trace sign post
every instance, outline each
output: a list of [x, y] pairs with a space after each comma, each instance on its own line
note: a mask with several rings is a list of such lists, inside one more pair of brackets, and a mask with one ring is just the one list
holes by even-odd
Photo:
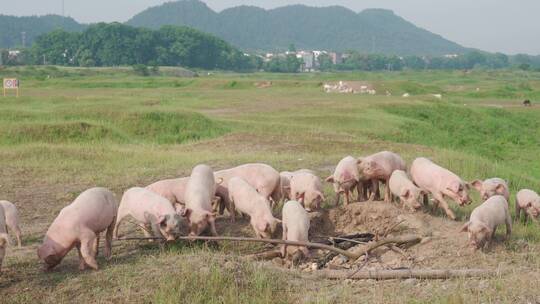
[[16, 97], [19, 97], [19, 83], [18, 79], [14, 78], [4, 78], [3, 81], [3, 95], [5, 98], [7, 90], [16, 90]]

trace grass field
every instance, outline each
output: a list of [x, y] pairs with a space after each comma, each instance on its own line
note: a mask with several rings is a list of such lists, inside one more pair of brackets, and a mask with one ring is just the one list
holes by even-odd
[[[540, 73], [519, 71], [423, 72], [303, 74], [296, 75], [216, 73], [193, 78], [177, 78], [172, 68], [160, 77], [137, 77], [128, 69], [71, 69], [43, 67], [39, 68], [13, 68], [0, 70], [0, 77], [20, 76], [22, 98], [0, 98], [0, 198], [15, 202], [22, 215], [24, 248], [9, 248], [0, 279], [1, 303], [55, 302], [142, 303], [342, 303], [364, 302], [394, 303], [516, 303], [539, 302], [540, 266], [540, 229], [537, 224], [515, 223], [513, 238], [492, 252], [467, 255], [467, 262], [460, 263], [458, 249], [448, 248], [443, 252], [457, 264], [467, 267], [481, 266], [506, 270], [507, 274], [490, 279], [404, 282], [392, 281], [382, 282], [368, 281], [350, 282], [313, 280], [299, 272], [283, 272], [272, 264], [246, 261], [241, 256], [256, 251], [259, 246], [224, 244], [219, 250], [198, 246], [176, 245], [162, 250], [151, 244], [117, 243], [113, 249], [113, 261], [98, 260], [102, 269], [96, 272], [78, 272], [76, 253], [71, 253], [53, 273], [42, 273], [35, 251], [50, 223], [62, 208], [88, 187], [106, 186], [119, 196], [129, 187], [146, 185], [163, 178], [188, 175], [195, 164], [204, 163], [220, 169], [248, 162], [265, 162], [280, 170], [311, 168], [322, 177], [329, 175], [335, 164], [346, 155], [360, 156], [383, 150], [393, 150], [409, 161], [419, 156], [430, 157], [468, 180], [498, 176], [509, 181], [513, 193], [522, 188], [540, 189], [540, 106], [521, 107], [522, 100], [540, 101]], [[380, 95], [324, 94], [321, 84], [340, 80], [371, 82]], [[479, 202], [475, 192], [475, 204], [464, 209], [451, 204], [460, 219], [464, 220]], [[258, 83], [272, 81], [271, 87], [259, 88]], [[326, 197], [333, 197], [331, 186], [326, 185]], [[431, 94], [443, 94], [442, 100], [435, 99]]]

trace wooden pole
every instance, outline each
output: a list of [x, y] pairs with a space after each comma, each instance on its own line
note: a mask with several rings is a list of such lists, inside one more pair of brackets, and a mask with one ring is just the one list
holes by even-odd
[[441, 279], [460, 278], [483, 277], [491, 277], [500, 273], [492, 270], [478, 269], [446, 270], [434, 269], [404, 269], [402, 270], [383, 270], [361, 271], [355, 273], [350, 271], [330, 270], [322, 270], [315, 273], [314, 276], [320, 279], [332, 279], [334, 280], [349, 279], [361, 280], [366, 279], [382, 280], [399, 279], [401, 280], [414, 278], [415, 279]]

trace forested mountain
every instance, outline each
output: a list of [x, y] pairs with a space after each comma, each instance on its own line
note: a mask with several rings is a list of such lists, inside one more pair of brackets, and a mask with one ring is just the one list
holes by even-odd
[[0, 15], [0, 48], [10, 48], [22, 46], [22, 37], [24, 32], [26, 37], [25, 41], [27, 46], [31, 45], [39, 35], [50, 32], [57, 29], [62, 29], [70, 32], [77, 31], [81, 31], [87, 26], [78, 23], [72, 18], [55, 15], [20, 17]]
[[458, 53], [466, 53], [468, 49], [423, 29], [419, 28], [388, 10], [378, 9], [369, 9], [358, 13], [340, 6], [322, 7], [310, 7], [302, 5], [293, 5], [270, 10], [249, 6], [243, 6], [227, 9], [219, 13], [212, 10], [203, 2], [196, 0], [182, 0], [150, 8], [133, 17], [127, 24], [141, 27], [158, 28], [164, 25], [181, 25], [190, 26], [206, 32], [212, 33], [245, 50], [286, 50], [291, 43], [302, 49], [323, 49], [340, 51], [355, 50], [362, 52], [404, 55], [440, 55]]

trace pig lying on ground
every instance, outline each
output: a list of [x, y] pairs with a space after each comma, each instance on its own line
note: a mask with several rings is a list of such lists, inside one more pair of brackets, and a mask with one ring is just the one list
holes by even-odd
[[324, 200], [323, 188], [322, 183], [319, 177], [310, 172], [306, 171], [296, 172], [293, 174], [290, 180], [290, 185], [288, 189], [284, 188], [290, 192], [289, 199], [295, 200], [301, 203], [308, 211], [320, 209], [321, 204]]
[[21, 231], [19, 225], [20, 221], [18, 213], [18, 211], [15, 205], [10, 202], [6, 201], [0, 201], [0, 206], [2, 206], [4, 210], [5, 218], [5, 222], [10, 230], [15, 234], [17, 241], [17, 242], [19, 249], [22, 245], [21, 235]]
[[[309, 237], [310, 220], [308, 214], [298, 201], [289, 201], [283, 206], [282, 214], [283, 240], [294, 241], [309, 242]], [[296, 260], [309, 257], [309, 251], [307, 247], [303, 247], [283, 245], [281, 249], [281, 253], [283, 258], [293, 257], [293, 260]]]
[[42, 245], [37, 250], [38, 257], [45, 262], [47, 269], [51, 269], [60, 263], [64, 256], [75, 246], [79, 253], [79, 269], [83, 270], [88, 266], [96, 270], [99, 268], [96, 259], [98, 253], [99, 237], [100, 233], [106, 230], [106, 239], [105, 243], [104, 254], [108, 260], [111, 256], [112, 238], [118, 206], [113, 193], [104, 188], [93, 188], [83, 192], [69, 205], [62, 209], [49, 228], [47, 232]]
[[347, 156], [340, 161], [336, 167], [333, 174], [326, 178], [325, 181], [333, 184], [334, 189], [336, 196], [335, 205], [338, 206], [341, 194], [345, 194], [345, 205], [348, 205], [350, 202], [350, 195], [353, 191], [356, 186], [360, 197], [361, 188], [362, 186], [360, 182], [362, 178], [358, 169], [357, 162], [355, 158], [351, 156]]
[[185, 191], [187, 184], [189, 180], [189, 177], [183, 177], [185, 178], [168, 179], [156, 182], [146, 187], [149, 190], [154, 192], [168, 199], [176, 208], [178, 204], [184, 206], [185, 204]]
[[269, 203], [266, 197], [257, 192], [253, 187], [241, 178], [235, 177], [229, 180], [228, 186], [229, 198], [234, 209], [232, 209], [232, 214], [235, 214], [235, 209], [250, 216], [250, 222], [258, 238], [271, 238], [277, 228], [277, 224], [281, 222], [272, 215], [272, 211]]
[[509, 201], [510, 194], [508, 185], [506, 181], [500, 178], [491, 178], [483, 181], [479, 180], [476, 180], [470, 183], [480, 194], [483, 201], [484, 201], [491, 197], [495, 195], [500, 195], [504, 196], [507, 201]]
[[138, 187], [134, 187], [126, 191], [122, 197], [118, 211], [118, 215], [115, 230], [115, 238], [118, 238], [118, 229], [125, 217], [130, 216], [134, 218], [141, 226], [146, 237], [162, 237], [169, 241], [173, 240], [180, 234], [181, 218], [168, 200], [161, 196], [147, 189]]
[[[456, 218], [453, 212], [444, 198], [446, 196], [451, 198], [461, 206], [472, 203], [468, 193], [469, 185], [463, 181], [460, 177], [446, 169], [439, 166], [426, 158], [416, 158], [413, 162], [410, 169], [410, 173], [413, 181], [420, 189], [432, 194], [438, 206], [444, 210], [449, 218], [455, 220]], [[427, 203], [427, 195], [424, 195], [424, 203]]]
[[217, 236], [217, 233], [215, 225], [215, 215], [213, 212], [212, 202], [214, 199], [216, 192], [216, 184], [213, 171], [208, 165], [197, 165], [192, 171], [190, 178], [186, 187], [185, 195], [186, 205], [183, 216], [187, 218], [190, 229], [189, 236], [197, 236], [202, 234], [209, 227], [212, 235]]
[[506, 237], [509, 238], [511, 233], [512, 227], [511, 218], [509, 210], [508, 203], [504, 197], [500, 195], [495, 195], [490, 198], [472, 211], [470, 219], [461, 229], [462, 232], [468, 232], [470, 244], [476, 249], [480, 249], [481, 247], [488, 248], [495, 235], [496, 230], [499, 225], [506, 224]]
[[533, 219], [533, 220], [537, 221], [540, 214], [540, 196], [535, 192], [531, 190], [527, 189], [523, 189], [518, 192], [516, 196], [515, 212], [516, 220], [519, 220], [521, 217], [521, 211], [525, 211], [525, 221], [529, 218]]
[[360, 173], [365, 179], [379, 181], [385, 183], [385, 202], [392, 202], [392, 194], [388, 185], [388, 182], [394, 170], [406, 170], [406, 165], [404, 160], [398, 155], [392, 152], [384, 151], [366, 157], [360, 158], [357, 161]]
[[423, 198], [424, 192], [419, 188], [414, 185], [412, 181], [408, 177], [406, 172], [401, 170], [395, 170], [392, 174], [387, 185], [395, 197], [399, 197], [401, 203], [412, 211], [417, 210], [421, 208], [421, 203], [418, 201]]
[[[244, 179], [249, 184], [253, 187], [262, 195], [270, 200], [275, 204], [279, 202], [282, 196], [281, 191], [281, 180], [279, 172], [270, 166], [265, 164], [256, 163], [254, 164], [247, 164], [225, 170], [215, 172], [215, 178], [223, 180], [217, 188], [216, 195], [221, 198], [219, 212], [221, 215], [226, 207], [230, 213], [231, 202], [229, 201], [228, 186], [230, 179], [237, 177]], [[234, 221], [234, 216], [230, 218]]]
[[3, 260], [5, 256], [6, 248], [9, 242], [9, 238], [6, 229], [5, 213], [3, 208], [0, 204], [0, 272], [1, 272]]

